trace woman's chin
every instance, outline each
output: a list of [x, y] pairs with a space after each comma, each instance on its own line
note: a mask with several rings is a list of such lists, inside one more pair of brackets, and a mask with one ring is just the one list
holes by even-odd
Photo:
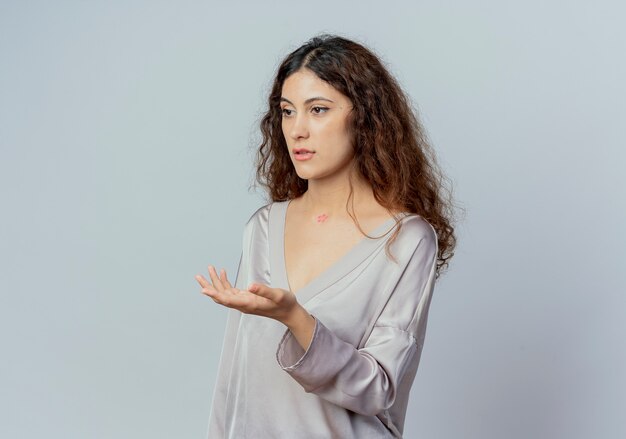
[[297, 172], [297, 174], [300, 179], [307, 180], [311, 179], [313, 177], [307, 173], [303, 173]]
[[295, 166], [295, 171], [299, 178], [306, 180], [308, 180], [316, 177], [316, 173], [311, 171], [310, 169], [303, 169], [299, 166]]

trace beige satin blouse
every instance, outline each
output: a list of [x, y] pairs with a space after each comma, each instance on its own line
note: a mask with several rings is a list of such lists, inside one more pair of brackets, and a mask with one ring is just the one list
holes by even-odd
[[[398, 264], [386, 257], [384, 246], [392, 232], [379, 239], [364, 238], [338, 261], [297, 292], [298, 301], [317, 321], [309, 348], [305, 352], [284, 325], [271, 319], [229, 310], [208, 428], [209, 439], [234, 438], [324, 438], [400, 438], [402, 434], [410, 389], [416, 373], [424, 340], [429, 306], [434, 288], [437, 242], [435, 230], [422, 217], [412, 214], [403, 214], [401, 233], [390, 248]], [[243, 235], [243, 249], [234, 286], [243, 290], [253, 281], [288, 290], [284, 256], [284, 226], [288, 201], [271, 203], [258, 209], [246, 223]], [[392, 217], [369, 235], [380, 236], [394, 225]]]

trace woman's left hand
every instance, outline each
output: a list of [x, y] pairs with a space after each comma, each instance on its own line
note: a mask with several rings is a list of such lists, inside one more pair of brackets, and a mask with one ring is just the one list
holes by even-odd
[[278, 288], [271, 288], [263, 284], [253, 283], [245, 290], [238, 289], [232, 286], [227, 278], [226, 271], [222, 269], [219, 276], [213, 266], [209, 265], [208, 269], [211, 282], [200, 275], [196, 275], [195, 278], [202, 288], [202, 293], [210, 297], [217, 303], [227, 307], [236, 309], [244, 313], [268, 317], [285, 323], [294, 315], [300, 306], [297, 301], [295, 295], [290, 291]]

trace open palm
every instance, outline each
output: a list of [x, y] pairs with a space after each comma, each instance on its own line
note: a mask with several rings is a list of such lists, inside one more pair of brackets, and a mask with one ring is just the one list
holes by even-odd
[[196, 275], [195, 278], [202, 288], [202, 293], [210, 297], [218, 304], [238, 310], [244, 313], [258, 315], [284, 321], [298, 305], [295, 295], [291, 292], [280, 288], [271, 288], [263, 284], [253, 283], [245, 290], [233, 287], [227, 278], [226, 271], [222, 269], [219, 276], [213, 266], [209, 265], [208, 269], [211, 282], [201, 275]]

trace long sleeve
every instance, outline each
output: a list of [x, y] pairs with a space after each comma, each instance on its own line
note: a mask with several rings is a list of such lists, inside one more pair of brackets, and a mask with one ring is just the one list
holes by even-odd
[[404, 262], [405, 267], [376, 320], [371, 332], [363, 347], [359, 348], [339, 338], [317, 318], [312, 340], [306, 352], [298, 343], [288, 329], [279, 344], [276, 356], [280, 366], [308, 392], [313, 392], [322, 398], [347, 409], [363, 415], [378, 415], [390, 408], [400, 392], [404, 392], [401, 396], [405, 401], [416, 371], [422, 349], [431, 294], [434, 286], [437, 251], [437, 241], [434, 229], [424, 221], [414, 228], [413, 251]]
[[235, 310], [229, 310], [228, 314], [224, 340], [221, 353], [219, 368], [213, 394], [208, 430], [207, 438], [221, 438], [225, 437], [225, 427], [226, 418], [225, 414], [226, 406], [223, 402], [226, 401], [228, 394], [228, 385], [230, 372], [234, 350], [234, 346], [241, 313]]
[[[225, 438], [226, 424], [226, 402], [228, 398], [230, 376], [232, 372], [232, 364], [242, 312], [234, 309], [229, 309], [221, 353], [219, 367], [214, 389], [208, 429], [208, 438]], [[258, 227], [262, 207], [254, 213], [247, 222], [244, 227], [242, 243], [242, 250], [236, 274], [234, 286], [240, 289], [245, 289], [250, 281], [264, 275], [259, 273], [252, 260], [253, 246], [260, 240], [266, 240], [266, 233]]]
[[[226, 406], [223, 402], [227, 400], [228, 392], [228, 384], [235, 344], [241, 313], [233, 309], [228, 310], [227, 320], [217, 377], [215, 384], [212, 401], [208, 430], [208, 438], [221, 438], [225, 437], [225, 414]], [[243, 255], [242, 254], [238, 268], [236, 280], [236, 285], [245, 284], [242, 267]]]

